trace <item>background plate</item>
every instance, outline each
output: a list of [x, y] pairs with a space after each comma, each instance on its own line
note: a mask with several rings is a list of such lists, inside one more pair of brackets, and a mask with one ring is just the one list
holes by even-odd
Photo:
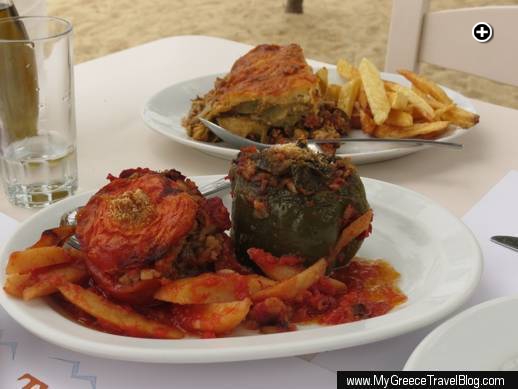
[[[329, 326], [299, 326], [299, 331], [277, 334], [262, 334], [239, 332], [233, 338], [165, 340], [134, 338], [109, 334], [89, 329], [67, 319], [54, 310], [42, 299], [26, 302], [9, 296], [0, 289], [0, 303], [13, 319], [36, 335], [50, 342], [72, 350], [96, 356], [124, 360], [164, 363], [196, 363], [246, 360], [281, 357], [326, 351], [360, 345], [395, 336], [420, 328], [444, 317], [460, 306], [470, 295], [479, 281], [482, 265], [481, 253], [475, 238], [460, 220], [430, 200], [412, 191], [377, 180], [363, 179], [369, 200], [374, 211], [373, 234], [364, 242], [359, 255], [370, 258], [386, 258], [402, 275], [400, 286], [409, 298], [407, 302], [383, 316], [348, 324]], [[56, 226], [64, 212], [86, 203], [94, 192], [87, 192], [63, 200], [37, 213], [21, 224], [0, 252], [0, 285], [4, 283], [4, 271], [10, 251], [24, 249], [37, 240], [42, 230]], [[205, 176], [194, 178], [200, 186], [223, 176]], [[229, 192], [221, 194], [226, 206], [230, 206]]]
[[443, 370], [466, 371], [483, 370], [488, 371], [509, 370], [518, 371], [518, 338], [516, 334], [518, 326], [518, 296], [495, 299], [475, 306], [461, 313], [439, 326], [422, 341], [411, 355], [403, 370]]
[[[226, 74], [212, 74], [175, 84], [160, 91], [147, 102], [143, 110], [142, 116], [144, 121], [150, 128], [175, 141], [201, 151], [210, 155], [229, 160], [233, 159], [239, 151], [224, 143], [212, 143], [193, 140], [187, 134], [181, 123], [182, 119], [189, 112], [191, 105], [191, 100], [197, 96], [203, 95], [212, 89], [216, 78]], [[424, 149], [430, 146], [362, 143], [352, 144], [343, 144], [337, 151], [337, 155], [352, 158], [353, 163], [362, 164], [386, 160], [410, 154]], [[443, 87], [448, 95], [461, 107], [475, 113], [475, 108], [467, 98], [457, 92]], [[453, 141], [465, 134], [467, 130], [456, 128], [437, 139], [445, 141]], [[383, 79], [396, 82], [403, 85], [411, 85], [408, 81], [400, 75], [388, 73], [380, 73]], [[342, 83], [334, 66], [326, 66], [329, 70], [329, 83]], [[353, 138], [365, 138], [369, 136], [359, 130], [354, 130], [349, 134]]]

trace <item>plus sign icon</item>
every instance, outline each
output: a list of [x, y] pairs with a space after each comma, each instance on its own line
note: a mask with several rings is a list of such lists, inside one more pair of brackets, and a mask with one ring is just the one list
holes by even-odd
[[475, 40], [480, 43], [485, 43], [491, 40], [493, 36], [493, 29], [489, 23], [484, 22], [480, 22], [476, 24], [475, 24], [472, 29], [472, 35]]

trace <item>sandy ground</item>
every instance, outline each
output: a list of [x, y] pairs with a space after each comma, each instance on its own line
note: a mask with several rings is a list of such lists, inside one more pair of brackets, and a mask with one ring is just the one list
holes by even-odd
[[[160, 38], [174, 35], [195, 34], [218, 36], [251, 44], [268, 43], [299, 43], [304, 49], [308, 57], [332, 63], [343, 56], [357, 63], [364, 55], [383, 68], [391, 8], [391, 0], [305, 0], [304, 15], [285, 14], [283, 0], [139, 0], [48, 0], [48, 14], [68, 18], [75, 25], [75, 58], [78, 63]], [[518, 88], [493, 82], [488, 80], [425, 64], [421, 67], [421, 71], [436, 81], [460, 91], [468, 96], [499, 104], [518, 108]], [[518, 0], [511, 1], [453, 0], [432, 0], [432, 10], [487, 5], [518, 4]]]

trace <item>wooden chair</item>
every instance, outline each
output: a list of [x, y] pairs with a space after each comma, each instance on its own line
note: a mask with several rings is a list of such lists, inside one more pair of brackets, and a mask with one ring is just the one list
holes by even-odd
[[[433, 12], [428, 12], [429, 0], [393, 0], [393, 4], [385, 67], [386, 72], [394, 72], [398, 69], [405, 68], [417, 71], [420, 61], [469, 73], [512, 85], [518, 86], [518, 6], [496, 6], [456, 9]], [[493, 27], [493, 37], [488, 43], [479, 43], [472, 37], [472, 29], [478, 22], [486, 22]]]

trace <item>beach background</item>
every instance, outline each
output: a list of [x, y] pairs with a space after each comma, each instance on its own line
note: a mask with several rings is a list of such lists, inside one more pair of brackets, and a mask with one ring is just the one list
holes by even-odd
[[[303, 47], [307, 57], [331, 63], [342, 57], [357, 63], [364, 57], [371, 59], [379, 68], [383, 69], [386, 45], [390, 21], [391, 0], [304, 0], [304, 14], [288, 14], [284, 12], [285, 0], [71, 0], [47, 0], [48, 14], [71, 19], [75, 29], [75, 62], [79, 63], [168, 36], [197, 34], [221, 37], [250, 44], [271, 43], [285, 44], [295, 42]], [[518, 88], [435, 66], [423, 64], [420, 71], [435, 81], [459, 91], [467, 96], [518, 109]], [[491, 5], [518, 5], [518, 1], [446, 0], [431, 0], [431, 10], [436, 10]]]

